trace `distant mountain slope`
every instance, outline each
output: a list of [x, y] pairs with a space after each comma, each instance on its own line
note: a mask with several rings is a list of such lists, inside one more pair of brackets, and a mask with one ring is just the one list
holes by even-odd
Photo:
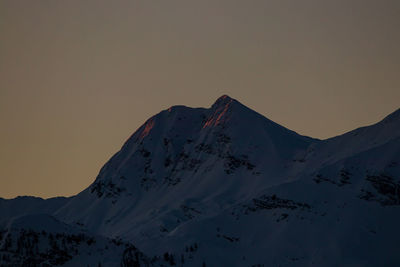
[[389, 115], [381, 121], [373, 125], [359, 128], [339, 136], [328, 139], [316, 144], [312, 145], [309, 150], [311, 155], [307, 155], [310, 159], [313, 155], [319, 159], [317, 159], [317, 164], [321, 164], [321, 158], [324, 159], [322, 163], [330, 162], [348, 157], [369, 149], [383, 145], [392, 140], [400, 137], [400, 108], [398, 110]]
[[[175, 106], [152, 117], [129, 138], [120, 150], [104, 165], [94, 183], [75, 197], [45, 200], [25, 197], [12, 200], [0, 200], [0, 225], [5, 229], [26, 229], [38, 222], [60, 232], [84, 231], [86, 235], [103, 240], [103, 244], [121, 239], [124, 244], [134, 244], [140, 250], [132, 249], [128, 257], [125, 250], [113, 246], [116, 253], [102, 254], [76, 244], [76, 249], [91, 253], [90, 264], [95, 264], [95, 258], [106, 264], [120, 260], [122, 254], [131, 259], [137, 254], [139, 265], [221, 266], [400, 266], [400, 258], [397, 249], [400, 239], [398, 228], [400, 221], [400, 109], [393, 113], [377, 124], [357, 129], [346, 134], [325, 140], [319, 140], [299, 135], [275, 123], [227, 96], [222, 96], [209, 109]], [[27, 259], [15, 251], [16, 262]], [[67, 264], [76, 263], [80, 256], [74, 256]]]
[[0, 221], [4, 219], [8, 219], [17, 216], [29, 214], [42, 213], [52, 214], [67, 202], [71, 200], [71, 198], [59, 197], [47, 199], [46, 200], [38, 197], [22, 196], [9, 200], [0, 198]]

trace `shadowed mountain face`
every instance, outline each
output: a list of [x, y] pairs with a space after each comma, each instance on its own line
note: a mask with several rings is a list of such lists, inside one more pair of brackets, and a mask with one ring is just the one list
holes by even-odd
[[[209, 182], [215, 182], [222, 179], [226, 183], [225, 175], [232, 178], [247, 176], [252, 177], [246, 180], [240, 179], [235, 183], [242, 183], [240, 187], [252, 184], [250, 180], [257, 181], [262, 174], [268, 176], [268, 181], [262, 179], [264, 183], [283, 182], [280, 178], [276, 180], [277, 176], [281, 176], [295, 155], [308, 147], [315, 140], [301, 136], [280, 126], [249, 109], [227, 96], [223, 96], [209, 109], [194, 109], [181, 106], [173, 107], [149, 119], [125, 144], [120, 151], [103, 168], [95, 182], [91, 187], [91, 193], [95, 193], [98, 197], [126, 194], [137, 194], [144, 191], [149, 192], [166, 189], [174, 189], [170, 186], [179, 186], [183, 183], [198, 178], [196, 182], [203, 182], [209, 175], [216, 176]], [[207, 188], [208, 195], [217, 189]], [[191, 189], [186, 194], [195, 197]], [[106, 184], [115, 184], [111, 188]]]
[[[130, 266], [137, 256], [136, 264], [200, 266], [203, 262], [210, 266], [251, 266], [256, 264], [291, 266], [385, 265], [394, 266], [400, 264], [400, 257], [395, 249], [400, 239], [395, 233], [400, 222], [400, 120], [399, 109], [377, 124], [361, 128], [327, 140], [319, 140], [299, 135], [271, 121], [227, 96], [221, 96], [209, 109], [174, 106], [152, 117], [129, 138], [120, 150], [104, 165], [94, 183], [75, 197], [44, 200], [29, 197], [0, 201], [3, 248], [7, 240], [18, 237], [13, 229], [32, 229], [37, 232], [37, 225], [51, 225], [58, 232], [73, 235], [83, 231], [86, 238], [101, 239], [102, 244], [120, 242], [124, 248], [115, 247], [107, 259], [93, 252], [86, 262], [91, 263], [97, 260], [114, 267], [116, 262]], [[14, 263], [30, 259], [15, 248], [9, 246], [1, 252], [15, 258]], [[70, 264], [78, 258], [85, 262], [82, 251], [65, 257], [63, 264]], [[93, 249], [80, 247], [83, 252]]]

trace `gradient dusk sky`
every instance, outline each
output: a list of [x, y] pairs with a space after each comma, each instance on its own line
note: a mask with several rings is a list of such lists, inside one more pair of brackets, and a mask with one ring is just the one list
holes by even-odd
[[0, 146], [0, 197], [8, 198], [23, 194], [47, 197], [76, 194], [92, 182], [103, 164], [121, 147], [123, 143], [147, 118], [172, 105], [181, 104], [196, 107], [209, 107], [221, 94], [227, 94], [272, 120], [301, 134], [323, 139], [340, 134], [358, 127], [374, 123], [400, 107], [400, 0], [314, 0], [238, 1], [234, 0], [164, 1], [110, 1], [0, 0]]

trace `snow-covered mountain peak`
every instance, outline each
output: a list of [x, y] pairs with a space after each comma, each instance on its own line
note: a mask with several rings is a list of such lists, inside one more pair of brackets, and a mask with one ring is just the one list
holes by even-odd
[[232, 109], [232, 106], [236, 104], [237, 102], [227, 96], [222, 96], [212, 105], [211, 110], [211, 116], [208, 117], [203, 126], [203, 128], [205, 128], [220, 125], [227, 121]]
[[[151, 117], [132, 135], [119, 151], [104, 165], [94, 183], [73, 198], [42, 199], [25, 197], [8, 200], [0, 199], [0, 266], [5, 261], [10, 266], [25, 266], [25, 260], [70, 266], [145, 266], [319, 266], [361, 265], [366, 266], [400, 266], [398, 226], [400, 222], [400, 109], [394, 112], [378, 123], [326, 140], [318, 140], [300, 135], [270, 120], [224, 94], [210, 108], [192, 108], [184, 106], [173, 106]], [[138, 250], [128, 243], [133, 241]], [[141, 251], [152, 258], [144, 256]]]
[[215, 110], [234, 109], [236, 113], [237, 112], [241, 113], [242, 112], [247, 112], [244, 110], [255, 112], [237, 100], [227, 95], [223, 95], [216, 100], [209, 109], [210, 110], [213, 112], [217, 111]]
[[[222, 96], [209, 108], [191, 108], [183, 106], [174, 106], [155, 115], [145, 122], [113, 157], [104, 165], [94, 183], [66, 206], [62, 213], [73, 215], [77, 206], [82, 207], [82, 203], [86, 203], [85, 213], [90, 214], [94, 213], [99, 214], [107, 220], [113, 220], [114, 212], [119, 210], [112, 208], [115, 204], [125, 210], [124, 199], [129, 199], [129, 203], [136, 203], [130, 209], [130, 213], [140, 214], [148, 209], [148, 203], [155, 203], [176, 207], [184, 206], [193, 199], [208, 198], [207, 205], [222, 205], [250, 197], [257, 190], [292, 178], [288, 175], [280, 175], [289, 171], [288, 166], [297, 158], [297, 154], [305, 149], [316, 140], [299, 135], [275, 123], [228, 96]], [[97, 219], [90, 217], [82, 221], [92, 229], [106, 229], [116, 231], [107, 224], [99, 225]], [[164, 209], [156, 204], [154, 209]]]
[[217, 99], [212, 106], [213, 107], [217, 107], [224, 106], [229, 103], [234, 101], [237, 102], [238, 102], [238, 101], [232, 98], [227, 95], [223, 95]]

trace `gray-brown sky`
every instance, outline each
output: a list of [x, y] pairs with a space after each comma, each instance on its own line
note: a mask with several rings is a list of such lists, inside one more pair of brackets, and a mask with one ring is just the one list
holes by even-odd
[[90, 1], [38, 1], [0, 0], [0, 197], [8, 197], [27, 194], [45, 197], [75, 194], [91, 183], [102, 165], [148, 117], [172, 105], [209, 106], [221, 94], [228, 94], [271, 119], [302, 134], [320, 138], [327, 138], [361, 126], [376, 122], [400, 106], [400, 0], [331, 0], [223, 1], [110, 1], [106, 0]]

